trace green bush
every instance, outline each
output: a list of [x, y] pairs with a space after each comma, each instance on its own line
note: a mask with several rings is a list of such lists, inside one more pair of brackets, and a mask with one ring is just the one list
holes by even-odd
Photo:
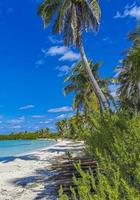
[[73, 179], [74, 184], [77, 186], [77, 190], [73, 189], [75, 188], [70, 187], [70, 191], [71, 193], [69, 196], [64, 193], [62, 186], [59, 192], [59, 200], [70, 200], [68, 199], [77, 200], [125, 200], [139, 200], [140, 198], [138, 192], [134, 187], [130, 187], [126, 181], [122, 178], [120, 176], [119, 171], [114, 172], [114, 174], [112, 174], [112, 182], [104, 175], [99, 172], [97, 173], [98, 181], [96, 180], [95, 182], [95, 178], [92, 173], [91, 170], [86, 172], [82, 171], [78, 165], [77, 169], [79, 172], [81, 176], [79, 179], [75, 177]]
[[112, 173], [111, 171], [115, 169], [119, 169], [121, 177], [125, 179], [130, 185], [136, 187], [138, 190], [140, 187], [140, 152], [140, 115], [138, 114], [130, 118], [127, 114], [121, 113], [111, 115], [107, 113], [102, 116], [96, 119], [96, 127], [93, 133], [89, 133], [87, 139], [87, 149], [90, 154], [96, 159], [101, 169], [103, 169], [109, 177]]
[[[111, 114], [107, 112], [101, 116], [97, 113], [91, 114], [89, 116], [83, 132], [84, 137], [86, 141], [86, 147], [87, 153], [97, 161], [98, 165], [98, 171], [97, 176], [99, 181], [95, 184], [94, 178], [92, 174], [88, 172], [82, 172], [81, 179], [74, 178], [74, 183], [77, 185], [78, 189], [79, 198], [76, 195], [75, 191], [71, 187], [72, 199], [75, 200], [79, 199], [83, 200], [136, 200], [140, 199], [140, 152], [140, 114], [137, 114], [132, 117], [127, 114], [122, 112], [115, 114]], [[61, 189], [60, 200], [63, 200], [63, 195], [68, 199], [65, 194], [63, 194], [62, 187]], [[95, 191], [91, 193], [91, 187]]]

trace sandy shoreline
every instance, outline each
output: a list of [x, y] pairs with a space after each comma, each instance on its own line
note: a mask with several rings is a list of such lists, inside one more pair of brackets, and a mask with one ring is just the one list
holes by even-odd
[[47, 179], [52, 176], [52, 174], [50, 168], [53, 162], [57, 161], [58, 158], [63, 155], [67, 152], [72, 152], [76, 154], [81, 151], [83, 147], [83, 143], [82, 142], [76, 143], [72, 141], [66, 140], [62, 140], [53, 145], [48, 147], [49, 148], [39, 150], [25, 154], [19, 155], [15, 157], [11, 157], [3, 159], [0, 162], [0, 200], [34, 200], [41, 199], [45, 200], [46, 199], [51, 200], [52, 198], [51, 197], [47, 197], [47, 190], [51, 189], [49, 185], [47, 185], [48, 183]]

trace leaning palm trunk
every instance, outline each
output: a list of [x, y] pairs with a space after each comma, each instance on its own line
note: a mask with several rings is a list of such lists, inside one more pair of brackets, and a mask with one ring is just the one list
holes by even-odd
[[107, 100], [100, 88], [96, 80], [95, 79], [93, 74], [90, 68], [87, 57], [86, 56], [85, 52], [82, 42], [83, 41], [79, 42], [79, 47], [81, 55], [82, 61], [84, 65], [86, 71], [88, 75], [92, 85], [93, 89], [97, 96], [99, 100], [101, 107], [103, 106], [105, 109], [109, 109], [109, 105]]

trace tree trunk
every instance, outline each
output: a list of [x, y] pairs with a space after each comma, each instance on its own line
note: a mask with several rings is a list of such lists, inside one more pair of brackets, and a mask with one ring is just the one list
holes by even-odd
[[79, 47], [83, 63], [84, 63], [84, 66], [87, 73], [91, 82], [93, 89], [96, 94], [98, 98], [100, 103], [102, 103], [102, 105], [105, 109], [109, 109], [109, 105], [105, 96], [101, 90], [96, 80], [95, 79], [93, 74], [90, 68], [87, 57], [86, 56], [85, 52], [82, 42], [83, 41], [79, 42]]

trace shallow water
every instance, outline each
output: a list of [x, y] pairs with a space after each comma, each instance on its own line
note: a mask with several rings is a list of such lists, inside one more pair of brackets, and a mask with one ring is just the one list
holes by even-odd
[[22, 154], [26, 153], [25, 154], [29, 152], [44, 148], [48, 147], [53, 144], [55, 144], [55, 141], [53, 140], [3, 140], [5, 141], [0, 141], [0, 157], [7, 157], [14, 156], [18, 154]]

